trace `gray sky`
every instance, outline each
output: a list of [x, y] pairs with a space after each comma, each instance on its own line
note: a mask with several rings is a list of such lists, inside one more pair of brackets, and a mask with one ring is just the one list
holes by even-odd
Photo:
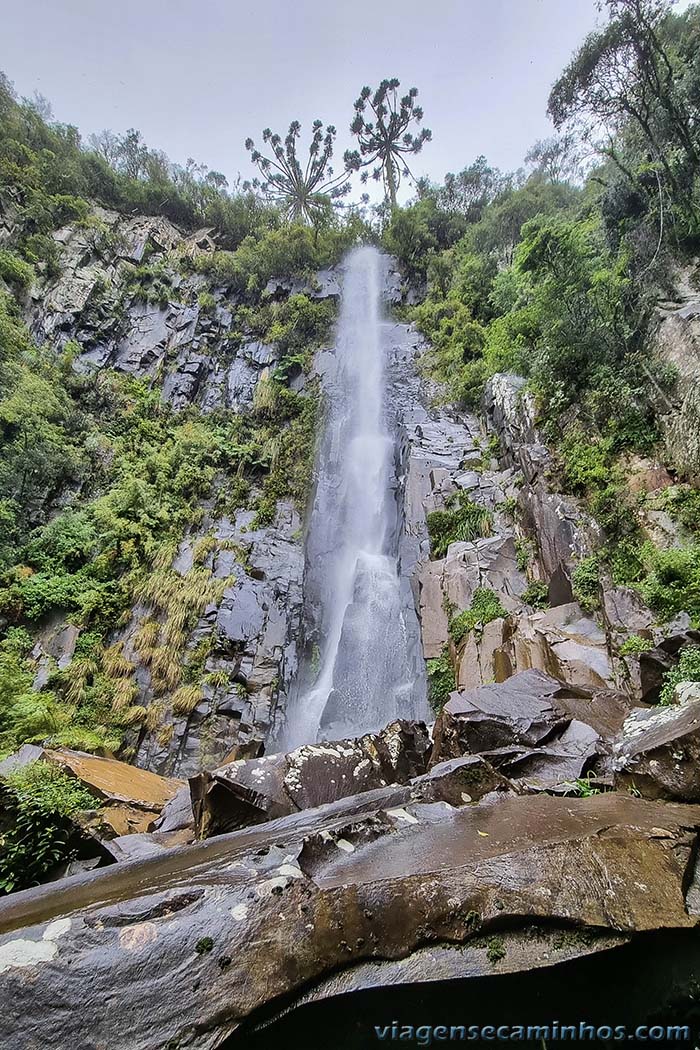
[[76, 124], [84, 134], [107, 127], [119, 132], [137, 126], [148, 142], [181, 163], [191, 156], [232, 178], [253, 174], [243, 143], [249, 134], [259, 142], [265, 125], [284, 133], [291, 118], [299, 118], [306, 129], [316, 116], [339, 127], [336, 169], [347, 144], [353, 103], [364, 83], [374, 86], [384, 77], [397, 76], [405, 89], [415, 83], [433, 138], [413, 165], [415, 172], [437, 179], [466, 165], [481, 153], [504, 170], [519, 166], [530, 143], [552, 132], [545, 113], [548, 90], [575, 48], [597, 21], [596, 0], [325, 0], [113, 0], [0, 0], [1, 66], [23, 96], [38, 90], [52, 102], [56, 119]]

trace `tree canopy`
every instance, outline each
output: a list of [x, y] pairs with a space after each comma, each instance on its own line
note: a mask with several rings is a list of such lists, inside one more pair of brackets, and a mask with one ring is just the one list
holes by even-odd
[[263, 141], [270, 146], [272, 156], [266, 156], [257, 149], [253, 140], [248, 138], [245, 144], [262, 176], [262, 180], [254, 180], [253, 187], [261, 189], [268, 200], [279, 207], [288, 220], [315, 223], [327, 212], [328, 203], [336, 201], [350, 190], [349, 171], [344, 171], [335, 177], [331, 164], [337, 128], [330, 124], [324, 130], [322, 121], [315, 120], [312, 127], [312, 136], [305, 165], [297, 157], [297, 144], [301, 134], [301, 123], [293, 120], [285, 138], [267, 128], [263, 132]]
[[[383, 181], [387, 198], [393, 208], [397, 202], [397, 192], [403, 176], [411, 176], [406, 157], [420, 153], [425, 142], [432, 140], [432, 132], [427, 128], [422, 128], [417, 135], [407, 129], [423, 120], [423, 110], [417, 103], [418, 90], [413, 86], [404, 96], [399, 96], [400, 80], [393, 78], [383, 80], [375, 91], [365, 85], [354, 105], [355, 116], [349, 130], [357, 137], [359, 149], [346, 151], [344, 157], [347, 170], [355, 171], [374, 165], [371, 175], [377, 181]], [[364, 170], [361, 175], [362, 182], [367, 182], [370, 172]]]

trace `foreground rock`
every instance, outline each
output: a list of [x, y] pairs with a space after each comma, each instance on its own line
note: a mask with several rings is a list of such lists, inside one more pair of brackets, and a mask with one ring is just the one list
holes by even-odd
[[424, 724], [396, 721], [378, 734], [369, 734], [359, 739], [304, 746], [287, 754], [278, 754], [252, 760], [235, 762], [194, 778], [190, 781], [198, 836], [204, 837], [272, 819], [337, 800], [344, 797], [391, 784], [404, 784], [426, 770], [430, 747], [427, 729]]
[[685, 702], [676, 705], [647, 709], [637, 709], [631, 712], [614, 744], [613, 761], [616, 783], [622, 788], [628, 787], [647, 797], [700, 802], [700, 698], [697, 685], [686, 686], [688, 696]]
[[[434, 952], [454, 955], [455, 946], [470, 945], [465, 973], [491, 973], [501, 965], [526, 969], [606, 947], [637, 931], [690, 928], [698, 921], [686, 908], [685, 888], [693, 882], [693, 840], [700, 825], [700, 807], [651, 802], [616, 793], [580, 800], [540, 795], [462, 807], [407, 801], [408, 787], [381, 789], [144, 861], [17, 895], [0, 904], [0, 1003], [3, 1019], [0, 1048], [23, 1050], [46, 1045], [77, 1050], [107, 1046], [112, 1050], [153, 1050], [166, 1046], [213, 1050], [258, 1008], [283, 995], [299, 996], [338, 970], [362, 983], [371, 963], [373, 984], [429, 977]], [[568, 931], [560, 950], [536, 935], [528, 946], [519, 935], [524, 928]], [[481, 938], [497, 929], [499, 952], [490, 952]]]
[[[142, 853], [183, 844], [192, 840], [194, 832], [192, 814], [185, 782], [172, 778], [166, 778], [117, 760], [62, 748], [54, 749], [25, 744], [18, 752], [0, 763], [0, 776], [36, 762], [44, 762], [58, 767], [70, 777], [76, 779], [91, 793], [95, 800], [93, 809], [75, 814], [70, 821], [72, 827], [71, 840], [78, 858], [59, 866], [49, 876], [52, 880], [66, 876], [83, 866], [91, 867], [131, 857], [135, 848]], [[179, 821], [172, 820], [173, 805], [179, 796]], [[154, 827], [160, 832], [156, 835], [148, 834]], [[181, 798], [184, 789], [187, 798]]]

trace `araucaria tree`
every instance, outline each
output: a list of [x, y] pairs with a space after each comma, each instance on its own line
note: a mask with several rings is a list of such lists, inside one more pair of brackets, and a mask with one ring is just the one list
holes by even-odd
[[313, 132], [306, 163], [302, 163], [297, 156], [297, 144], [301, 131], [301, 123], [293, 121], [284, 140], [268, 128], [263, 131], [263, 141], [270, 146], [272, 156], [266, 156], [257, 149], [252, 139], [248, 138], [245, 144], [261, 174], [263, 180], [254, 180], [253, 185], [262, 190], [268, 200], [278, 205], [289, 220], [315, 224], [327, 213], [332, 202], [348, 193], [350, 172], [346, 170], [336, 177], [330, 164], [337, 129], [329, 124], [324, 131], [322, 121], [316, 120], [312, 127]]
[[[358, 138], [359, 150], [345, 152], [344, 158], [347, 171], [355, 171], [375, 165], [370, 175], [377, 181], [383, 181], [387, 197], [393, 208], [397, 201], [397, 193], [402, 176], [411, 176], [406, 157], [420, 152], [425, 142], [432, 138], [432, 132], [424, 127], [415, 135], [407, 129], [413, 124], [419, 124], [423, 117], [423, 109], [416, 103], [418, 92], [414, 86], [401, 98], [398, 93], [399, 79], [384, 79], [375, 91], [365, 85], [354, 105], [355, 116], [349, 130]], [[362, 171], [361, 180], [366, 183], [370, 172]]]

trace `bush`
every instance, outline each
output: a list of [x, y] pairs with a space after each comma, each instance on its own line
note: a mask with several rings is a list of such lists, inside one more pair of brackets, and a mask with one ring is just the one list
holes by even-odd
[[0, 279], [4, 279], [7, 283], [21, 289], [27, 288], [34, 280], [34, 271], [32, 266], [14, 253], [6, 249], [0, 249]]
[[455, 645], [459, 645], [466, 634], [499, 618], [505, 617], [507, 613], [496, 594], [489, 588], [482, 587], [475, 590], [469, 608], [453, 617], [449, 624], [449, 633]]
[[611, 447], [609, 441], [592, 441], [577, 428], [573, 428], [564, 438], [558, 451], [562, 464], [564, 481], [567, 491], [576, 494], [582, 494], [593, 488], [607, 484], [610, 478], [610, 461]]
[[462, 491], [447, 498], [445, 509], [430, 512], [426, 519], [430, 542], [431, 556], [437, 559], [444, 557], [450, 544], [456, 542], [470, 542], [480, 537], [490, 535], [493, 518], [491, 512], [469, 500]]
[[54, 766], [43, 762], [35, 762], [5, 776], [2, 780], [2, 794], [9, 826], [2, 836], [0, 847], [0, 888], [7, 893], [36, 884], [57, 865], [70, 859], [72, 854], [69, 843], [71, 828], [69, 819], [76, 811], [95, 808], [98, 804], [93, 796], [76, 781]]
[[426, 666], [428, 681], [428, 700], [434, 712], [438, 714], [449, 698], [450, 693], [454, 690], [456, 685], [454, 671], [446, 646], [439, 657], [426, 660]]
[[700, 646], [688, 646], [681, 650], [678, 664], [664, 675], [663, 687], [660, 695], [659, 702], [665, 705], [673, 703], [676, 685], [687, 682], [700, 682]]
[[600, 594], [599, 567], [598, 557], [592, 555], [583, 559], [575, 568], [572, 574], [572, 587], [574, 596], [585, 611], [590, 611], [598, 605]]
[[546, 581], [531, 581], [521, 596], [522, 601], [526, 604], [536, 609], [543, 609], [549, 607], [549, 589]]
[[657, 550], [647, 543], [643, 550], [643, 557], [649, 572], [640, 585], [642, 595], [649, 606], [665, 620], [670, 620], [683, 611], [687, 612], [695, 623], [700, 621], [700, 547], [673, 548], [666, 550]]
[[621, 656], [636, 655], [649, 651], [654, 647], [654, 643], [650, 639], [644, 638], [638, 635], [632, 635], [619, 646], [619, 652]]

